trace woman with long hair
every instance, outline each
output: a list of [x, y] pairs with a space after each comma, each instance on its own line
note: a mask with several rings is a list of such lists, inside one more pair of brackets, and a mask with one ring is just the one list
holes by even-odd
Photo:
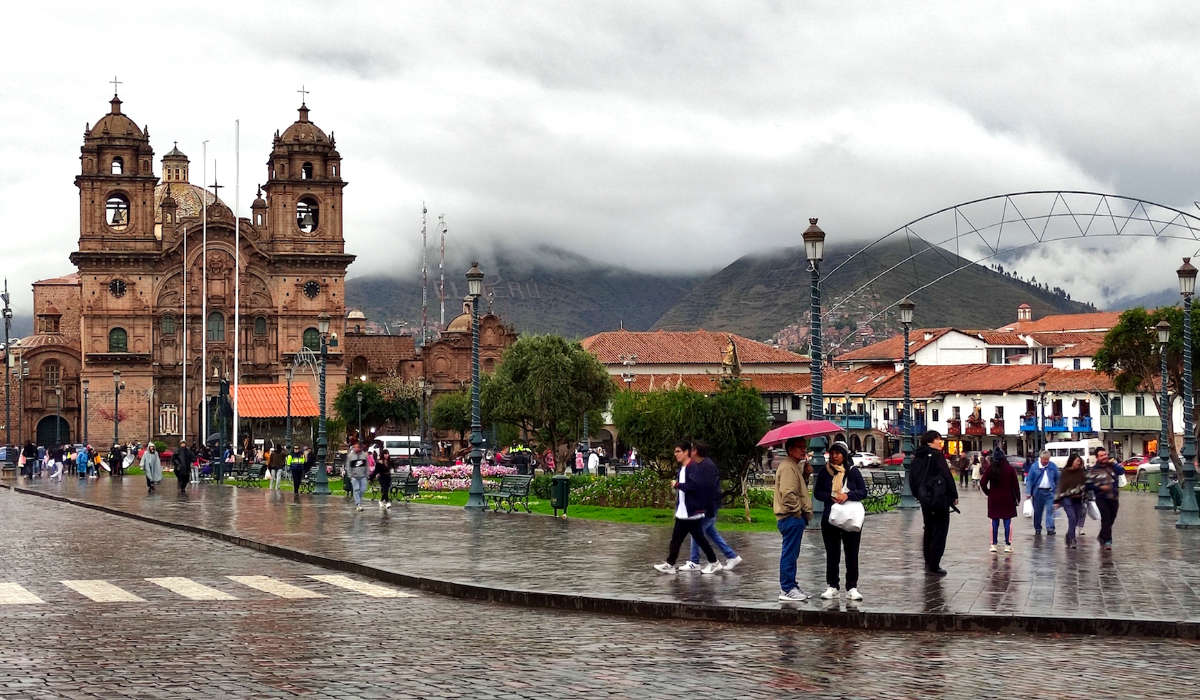
[[1066, 535], [1066, 545], [1071, 548], [1077, 548], [1077, 529], [1081, 528], [1085, 515], [1085, 505], [1084, 500], [1087, 489], [1087, 473], [1082, 455], [1072, 452], [1062, 470], [1054, 499], [1055, 506], [1062, 508], [1067, 517], [1068, 525]]
[[845, 580], [846, 598], [852, 601], [859, 601], [863, 599], [857, 587], [859, 571], [859, 551], [862, 531], [854, 532], [841, 529], [829, 523], [830, 510], [834, 504], [849, 501], [862, 501], [867, 495], [866, 484], [859, 468], [854, 465], [848, 446], [844, 442], [836, 441], [828, 449], [826, 466], [815, 474], [813, 497], [825, 503], [821, 520], [821, 531], [826, 553], [826, 572], [827, 588], [820, 597], [827, 600], [832, 599], [838, 595], [841, 556], [844, 550], [846, 576]]

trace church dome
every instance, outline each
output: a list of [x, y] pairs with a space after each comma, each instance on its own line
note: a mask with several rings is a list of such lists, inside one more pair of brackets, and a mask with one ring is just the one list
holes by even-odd
[[283, 143], [294, 144], [329, 144], [329, 139], [323, 131], [308, 119], [308, 109], [303, 103], [299, 109], [299, 118], [281, 134], [280, 139]]
[[347, 315], [347, 320], [365, 320], [366, 318], [365, 314], [359, 309], [355, 309], [350, 311]]
[[[211, 207], [219, 201], [209, 192], [198, 186], [189, 183], [173, 182], [169, 184], [171, 197], [175, 200], [177, 208], [176, 221], [189, 217], [200, 217], [202, 210], [202, 202], [206, 202]], [[168, 188], [168, 183], [161, 183], [155, 187], [155, 223], [161, 223], [162, 215], [161, 206], [167, 194]], [[210, 212], [210, 222], [212, 217], [212, 212]]]
[[468, 313], [463, 313], [451, 320], [447, 325], [444, 332], [462, 332], [469, 333], [471, 330], [471, 315]]
[[120, 137], [145, 138], [142, 130], [127, 116], [120, 111], [121, 101], [116, 96], [110, 101], [111, 107], [110, 113], [103, 116], [90, 130], [88, 136], [93, 138], [102, 137]]
[[71, 345], [64, 335], [50, 333], [40, 333], [20, 339], [18, 346], [23, 350], [27, 350], [38, 347], [53, 346], [60, 346]]

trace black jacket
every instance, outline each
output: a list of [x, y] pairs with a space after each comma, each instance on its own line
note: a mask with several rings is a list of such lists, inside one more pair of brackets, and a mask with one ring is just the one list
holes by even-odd
[[911, 492], [924, 507], [934, 509], [948, 509], [958, 498], [955, 482], [945, 458], [941, 451], [924, 444], [914, 451], [908, 474]]
[[676, 488], [684, 494], [684, 504], [689, 516], [693, 516], [702, 513], [706, 516], [712, 516], [716, 514], [714, 506], [719, 497], [719, 485], [716, 466], [711, 460], [706, 459], [699, 463], [689, 463], [686, 467], [686, 481], [678, 484]]
[[[866, 498], [868, 494], [866, 484], [859, 468], [852, 465], [847, 467], [844, 479], [844, 485], [848, 490], [847, 501], [861, 501]], [[835, 502], [832, 497], [833, 476], [826, 467], [822, 467], [814, 473], [814, 482], [813, 497], [829, 505]], [[828, 507], [823, 517], [828, 517]]]
[[176, 477], [182, 480], [190, 480], [190, 474], [191, 466], [195, 460], [195, 454], [187, 447], [180, 447], [175, 452], [172, 458], [172, 463]]

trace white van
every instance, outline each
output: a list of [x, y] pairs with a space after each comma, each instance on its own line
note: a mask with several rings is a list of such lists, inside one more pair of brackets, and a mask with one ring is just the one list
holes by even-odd
[[1100, 439], [1092, 438], [1087, 440], [1052, 442], [1047, 443], [1045, 449], [1050, 452], [1051, 458], [1060, 468], [1065, 465], [1067, 457], [1072, 453], [1078, 453], [1084, 457], [1085, 464], [1090, 467], [1095, 461], [1094, 453], [1096, 449], [1104, 446]]
[[419, 452], [421, 441], [420, 436], [412, 435], [408, 436], [388, 435], [374, 436], [372, 442], [380, 441], [394, 463], [409, 464], [414, 456]]

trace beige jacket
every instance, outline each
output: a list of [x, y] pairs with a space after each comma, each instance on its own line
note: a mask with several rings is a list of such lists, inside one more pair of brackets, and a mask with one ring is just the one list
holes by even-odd
[[806, 480], [804, 479], [802, 466], [789, 456], [785, 456], [777, 468], [774, 487], [773, 510], [778, 520], [790, 516], [799, 516], [812, 523], [813, 510], [811, 497]]

